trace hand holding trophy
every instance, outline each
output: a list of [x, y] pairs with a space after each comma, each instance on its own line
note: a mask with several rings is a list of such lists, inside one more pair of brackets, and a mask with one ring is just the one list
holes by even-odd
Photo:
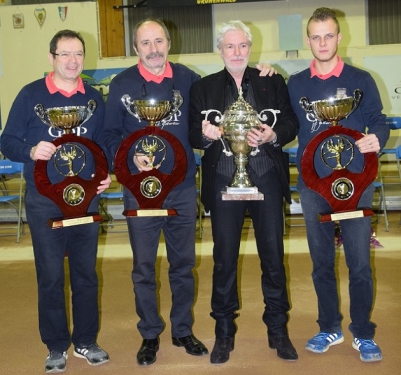
[[[332, 126], [320, 133], [309, 142], [303, 153], [301, 161], [301, 169], [305, 184], [309, 188], [316, 191], [325, 198], [333, 209], [334, 213], [321, 213], [318, 219], [322, 222], [340, 220], [373, 215], [371, 208], [357, 209], [358, 201], [365, 190], [376, 178], [378, 167], [377, 153], [369, 153], [363, 154], [364, 160], [364, 167], [360, 173], [352, 172], [348, 168], [354, 159], [355, 152], [360, 152], [355, 148], [353, 140], [361, 139], [364, 135], [352, 129], [337, 125], [339, 121], [350, 116], [357, 108], [363, 96], [362, 91], [358, 89], [354, 91], [353, 97], [346, 97], [333, 98], [311, 102], [306, 97], [300, 98], [300, 106], [318, 120], [331, 122]], [[324, 166], [332, 172], [324, 177], [320, 177], [315, 171], [314, 159], [317, 152]]]
[[[175, 208], [162, 208], [163, 203], [168, 194], [180, 183], [184, 180], [187, 167], [186, 152], [180, 141], [172, 134], [154, 125], [177, 112], [182, 103], [182, 98], [179, 91], [173, 91], [173, 101], [151, 99], [147, 100], [133, 100], [126, 94], [121, 99], [129, 114], [135, 117], [140, 121], [144, 120], [149, 123], [146, 127], [130, 134], [121, 144], [116, 154], [114, 168], [117, 180], [131, 192], [137, 200], [139, 208], [135, 210], [126, 210], [122, 213], [126, 216], [164, 216], [177, 215]], [[137, 173], [131, 173], [129, 156], [132, 146], [136, 147], [133, 155], [147, 155], [149, 162], [146, 166], [151, 169]], [[165, 141], [169, 144], [174, 153], [174, 165], [170, 174], [163, 173], [158, 169], [166, 158], [167, 147]], [[156, 155], [160, 156], [156, 162]]]
[[[82, 106], [57, 107], [46, 109], [40, 104], [36, 105], [34, 109], [38, 117], [46, 124], [51, 127], [61, 129], [65, 131], [64, 135], [52, 142], [56, 146], [60, 146], [52, 158], [54, 167], [60, 175], [66, 177], [61, 181], [53, 184], [47, 175], [48, 161], [42, 160], [36, 160], [34, 176], [36, 187], [41, 194], [54, 201], [63, 213], [63, 218], [49, 218], [48, 225], [53, 228], [57, 228], [101, 221], [101, 215], [97, 213], [87, 213], [90, 204], [97, 193], [97, 188], [108, 175], [108, 164], [101, 148], [94, 142], [86, 138], [77, 136], [70, 131], [83, 124], [91, 117], [97, 106], [95, 100], [89, 100], [88, 107]], [[85, 167], [86, 152], [81, 145], [90, 151], [95, 161], [96, 169], [91, 180], [86, 180], [79, 176]]]

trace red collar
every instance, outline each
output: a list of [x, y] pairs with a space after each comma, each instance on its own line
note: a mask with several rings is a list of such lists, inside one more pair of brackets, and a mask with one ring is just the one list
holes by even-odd
[[152, 82], [160, 83], [162, 82], [164, 78], [172, 78], [173, 74], [171, 66], [167, 60], [166, 63], [166, 67], [164, 71], [161, 75], [155, 75], [148, 71], [143, 65], [140, 59], [138, 62], [138, 68], [140, 73], [144, 78], [147, 82], [154, 81]]
[[315, 68], [315, 64], [316, 60], [313, 60], [310, 65], [311, 77], [317, 76], [319, 78], [323, 80], [325, 80], [333, 76], [339, 77], [342, 71], [344, 66], [344, 63], [339, 55], [338, 57], [337, 55], [338, 61], [335, 67], [332, 71], [328, 73], [323, 75], [318, 73]]
[[77, 93], [78, 92], [85, 94], [85, 89], [81, 77], [78, 77], [78, 85], [76, 89], [71, 92], [68, 92], [64, 90], [58, 88], [53, 81], [52, 76], [53, 78], [54, 72], [55, 71], [52, 71], [46, 76], [45, 81], [48, 90], [49, 90], [50, 94], [54, 94], [58, 92], [62, 94], [62, 95], [66, 97], [70, 97]]

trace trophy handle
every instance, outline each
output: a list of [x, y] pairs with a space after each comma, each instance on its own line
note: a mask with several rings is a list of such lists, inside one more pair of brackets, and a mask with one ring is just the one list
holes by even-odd
[[97, 104], [95, 100], [91, 99], [90, 101], [89, 99], [87, 110], [88, 111], [87, 116], [84, 121], [80, 124], [80, 126], [82, 125], [90, 119], [97, 107]]
[[220, 111], [213, 109], [209, 109], [211, 110], [205, 110], [201, 112], [201, 114], [205, 114], [205, 116], [204, 120], [208, 120], [207, 118], [209, 114], [215, 112], [219, 114], [220, 115], [215, 117], [215, 121], [219, 124], [220, 123], [224, 120], [224, 116]]
[[354, 100], [352, 104], [352, 107], [350, 111], [346, 116], [347, 119], [359, 106], [360, 102], [361, 101], [363, 97], [363, 93], [362, 90], [358, 89], [355, 89], [353, 94]]
[[174, 99], [172, 103], [171, 109], [168, 116], [171, 116], [175, 114], [183, 103], [183, 99], [181, 95], [179, 90], [173, 90], [173, 95]]
[[299, 103], [302, 109], [308, 113], [313, 113], [312, 106], [307, 97], [301, 97]]
[[[131, 108], [131, 107], [133, 103], [129, 95], [128, 94], [124, 94], [121, 99], [122, 102], [125, 107], [129, 113], [133, 116], [138, 119], [139, 123], [141, 120], [138, 114], [137, 113], [132, 111]], [[135, 106], [134, 107], [135, 109]]]
[[45, 123], [46, 125], [51, 126], [51, 123], [46, 120], [46, 112], [42, 104], [37, 104], [34, 108], [34, 110], [37, 115], [41, 120], [41, 121]]
[[[217, 116], [216, 116], [214, 120], [219, 124], [220, 123], [224, 120], [224, 116], [220, 111], [213, 109], [209, 109], [211, 110], [205, 110], [201, 112], [201, 114], [205, 114], [205, 116], [204, 120], [207, 120], [209, 114], [215, 112], [219, 115]], [[221, 142], [223, 146], [223, 153], [227, 156], [232, 156], [233, 154], [232, 152], [228, 150], [226, 146], [222, 137], [221, 136], [217, 138], [221, 141]]]
[[227, 156], [229, 157], [233, 155], [233, 152], [229, 151], [229, 150], [226, 146], [222, 137], [220, 135], [218, 138], [221, 142], [223, 146], [223, 153]]
[[274, 117], [274, 121], [271, 127], [273, 129], [277, 121], [277, 114], [282, 112], [280, 110], [268, 109], [263, 109], [258, 115], [258, 119], [261, 121], [266, 121], [267, 119], [267, 115], [263, 113], [266, 112], [270, 112], [272, 113]]

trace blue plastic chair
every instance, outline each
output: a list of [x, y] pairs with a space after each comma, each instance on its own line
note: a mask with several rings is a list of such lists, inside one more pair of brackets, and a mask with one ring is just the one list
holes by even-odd
[[[293, 147], [291, 148], [287, 148], [283, 149], [283, 152], [285, 152], [289, 154], [289, 162], [290, 166], [296, 166], [296, 161], [298, 148], [297, 147]], [[305, 226], [304, 222], [299, 224], [291, 224], [291, 220], [287, 217], [286, 210], [286, 203], [284, 203], [284, 220], [285, 226], [291, 227], [301, 226]], [[296, 184], [290, 184], [290, 186], [289, 186], [291, 194], [295, 193], [296, 195], [298, 192]], [[295, 217], [291, 219], [300, 221], [299, 220], [303, 221], [303, 214], [302, 217]], [[284, 228], [284, 234], [285, 232], [285, 227]]]
[[[17, 243], [20, 242], [20, 236], [25, 234], [24, 227], [24, 223], [22, 217], [22, 205], [23, 183], [23, 163], [15, 162], [6, 159], [2, 159], [0, 162], [0, 174], [2, 178], [3, 187], [0, 191], [2, 194], [0, 197], [0, 202], [3, 206], [10, 207], [15, 211], [17, 224], [13, 226], [1, 226], [1, 229], [14, 229], [16, 233], [1, 233], [0, 236], [7, 236], [16, 235]], [[12, 190], [8, 188], [8, 178], [14, 178], [18, 176], [19, 182], [18, 190]]]
[[[397, 117], [387, 117], [386, 119], [386, 123], [389, 127], [392, 130], [396, 130], [401, 129], [401, 117]], [[380, 155], [389, 154], [395, 155], [396, 153], [396, 148], [383, 148]]]

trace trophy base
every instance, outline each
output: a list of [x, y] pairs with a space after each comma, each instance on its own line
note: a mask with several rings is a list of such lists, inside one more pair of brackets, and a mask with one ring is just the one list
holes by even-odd
[[328, 222], [342, 220], [358, 218], [369, 216], [373, 216], [374, 214], [373, 210], [369, 208], [365, 208], [363, 209], [355, 210], [340, 212], [338, 212], [330, 214], [319, 214], [318, 218], [320, 222]]
[[176, 210], [174, 209], [137, 209], [135, 210], [125, 210], [123, 211], [123, 215], [127, 217], [152, 217], [159, 216], [157, 217], [166, 216], [177, 216], [178, 214]]
[[100, 214], [96, 213], [94, 214], [90, 214], [86, 216], [74, 218], [53, 218], [48, 220], [47, 225], [53, 229], [55, 229], [72, 226], [92, 223], [94, 222], [98, 222], [102, 221], [102, 217]]
[[222, 200], [227, 201], [234, 200], [264, 200], [264, 196], [263, 194], [259, 192], [257, 187], [228, 187], [227, 186], [226, 191], [222, 191]]

